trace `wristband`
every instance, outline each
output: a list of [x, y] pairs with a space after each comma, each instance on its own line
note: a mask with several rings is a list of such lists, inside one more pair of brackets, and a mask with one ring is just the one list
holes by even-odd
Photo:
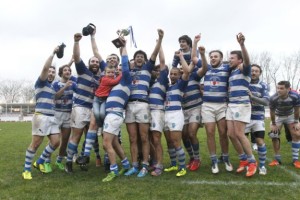
[[294, 123], [299, 123], [299, 120], [296, 120], [295, 118]]
[[274, 122], [272, 122], [272, 125], [276, 125], [276, 123]]

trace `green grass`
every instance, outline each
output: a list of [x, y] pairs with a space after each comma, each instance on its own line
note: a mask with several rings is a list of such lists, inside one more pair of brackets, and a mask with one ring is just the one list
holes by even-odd
[[[152, 177], [149, 175], [144, 178], [140, 179], [136, 177], [119, 177], [112, 182], [104, 183], [101, 181], [106, 175], [103, 167], [96, 168], [94, 153], [92, 155], [88, 173], [81, 171], [78, 166], [74, 165], [74, 174], [70, 175], [58, 170], [53, 166], [53, 173], [43, 175], [35, 169], [32, 170], [33, 180], [29, 181], [23, 180], [21, 176], [24, 163], [25, 151], [31, 141], [31, 123], [21, 122], [0, 122], [0, 145], [1, 149], [0, 164], [0, 199], [140, 199], [240, 199], [297, 199], [300, 189], [300, 170], [295, 169], [291, 164], [291, 148], [282, 135], [282, 150], [283, 166], [272, 168], [268, 167], [268, 173], [265, 177], [257, 174], [251, 178], [246, 178], [244, 174], [230, 173], [226, 172], [222, 164], [219, 165], [220, 171], [218, 175], [211, 174], [209, 157], [206, 144], [206, 136], [204, 130], [200, 129], [198, 133], [202, 162], [201, 168], [195, 172], [189, 172], [185, 177], [177, 178], [174, 173], [164, 173], [159, 177]], [[123, 126], [122, 135], [123, 143], [126, 153], [130, 158], [127, 133]], [[237, 167], [238, 161], [237, 155], [230, 145], [230, 154], [233, 165]], [[268, 157], [269, 161], [272, 159], [273, 155], [270, 139], [266, 136], [266, 141], [268, 149]], [[47, 143], [46, 137], [45, 140], [39, 149], [35, 158], [39, 155]], [[166, 150], [164, 153], [164, 165], [168, 166], [169, 160]], [[162, 138], [164, 149], [166, 149], [165, 139]], [[57, 153], [56, 151], [51, 159], [54, 160]], [[101, 148], [101, 156], [103, 152]]]

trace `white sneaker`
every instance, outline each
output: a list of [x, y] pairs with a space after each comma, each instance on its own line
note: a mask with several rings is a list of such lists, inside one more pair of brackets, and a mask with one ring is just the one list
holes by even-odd
[[78, 157], [78, 154], [74, 154], [73, 157], [72, 161], [74, 162], [72, 163], [75, 163]]
[[233, 171], [233, 167], [231, 163], [228, 161], [229, 162], [224, 162], [226, 171], [230, 172]]
[[267, 168], [266, 170], [265, 166], [261, 166], [263, 167], [259, 168], [259, 174], [262, 175], [266, 175], [267, 173]]
[[258, 147], [256, 143], [253, 143], [252, 147], [254, 151], [257, 151], [258, 149]]
[[219, 171], [218, 164], [216, 163], [212, 163], [212, 165], [211, 169], [213, 174], [215, 174], [219, 173]]

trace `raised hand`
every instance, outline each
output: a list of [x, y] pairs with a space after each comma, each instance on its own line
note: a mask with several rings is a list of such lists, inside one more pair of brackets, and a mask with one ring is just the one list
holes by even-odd
[[81, 40], [82, 36], [82, 34], [80, 33], [76, 33], [74, 36], [74, 42], [79, 42]]
[[195, 36], [194, 41], [194, 42], [198, 43], [199, 42], [201, 38], [201, 34], [199, 34]]
[[205, 47], [204, 46], [200, 46], [199, 48], [198, 46], [198, 50], [200, 54], [205, 54]]
[[160, 39], [162, 39], [164, 35], [164, 31], [161, 29], [157, 29], [158, 33]]
[[236, 36], [237, 40], [240, 45], [243, 45], [245, 40], [245, 36], [241, 33], [238, 33]]
[[183, 52], [181, 51], [175, 51], [175, 55], [179, 57], [183, 56]]

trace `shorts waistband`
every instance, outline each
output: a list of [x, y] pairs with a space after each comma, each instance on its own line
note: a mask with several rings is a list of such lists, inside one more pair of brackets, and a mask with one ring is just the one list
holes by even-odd
[[143, 99], [130, 99], [129, 102], [141, 102], [148, 103], [148, 101]]

